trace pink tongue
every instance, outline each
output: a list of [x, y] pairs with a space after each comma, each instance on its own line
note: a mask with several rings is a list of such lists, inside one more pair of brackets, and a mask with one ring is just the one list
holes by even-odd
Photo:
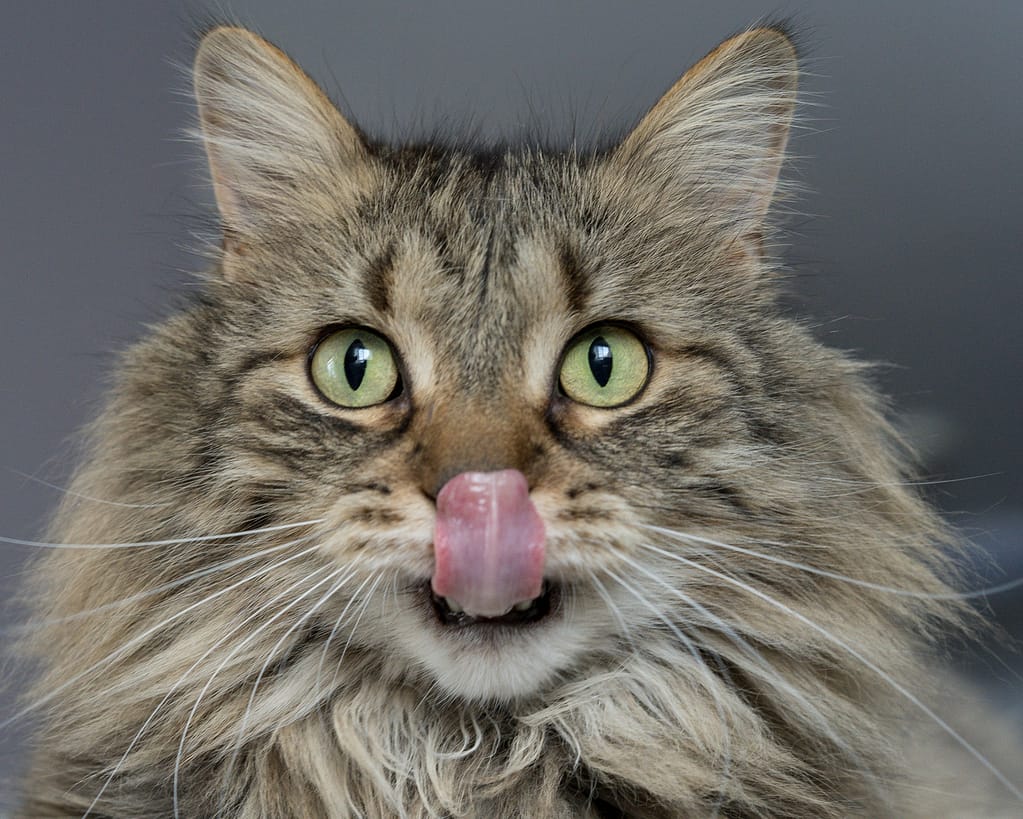
[[460, 605], [471, 616], [494, 617], [505, 614], [517, 603], [530, 600], [541, 594], [545, 553], [545, 527], [530, 497], [527, 481], [521, 472], [512, 469], [494, 472], [468, 472], [457, 475], [446, 483], [436, 498], [437, 511], [434, 541], [435, 565], [432, 587], [436, 594]]

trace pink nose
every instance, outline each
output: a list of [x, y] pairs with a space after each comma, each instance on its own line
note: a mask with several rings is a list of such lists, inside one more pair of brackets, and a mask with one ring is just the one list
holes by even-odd
[[444, 484], [436, 499], [437, 512], [434, 538], [435, 568], [431, 586], [436, 594], [458, 604], [471, 616], [493, 617], [505, 614], [517, 603], [533, 599], [542, 593], [545, 552], [545, 530], [543, 522], [531, 498], [525, 476], [519, 470], [509, 469], [495, 472], [467, 472], [459, 474]]

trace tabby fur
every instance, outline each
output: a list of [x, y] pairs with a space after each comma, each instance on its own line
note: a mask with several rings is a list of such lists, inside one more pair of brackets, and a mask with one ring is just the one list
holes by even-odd
[[[771, 202], [788, 193], [778, 179], [796, 99], [797, 56], [783, 31], [756, 28], [729, 39], [685, 74], [622, 142], [603, 150], [377, 144], [358, 131], [283, 53], [242, 29], [215, 28], [201, 41], [194, 72], [201, 127], [223, 225], [223, 244], [197, 298], [124, 355], [110, 400], [91, 430], [89, 453], [51, 530], [59, 544], [140, 544], [124, 548], [56, 548], [35, 566], [30, 593], [38, 627], [25, 645], [43, 669], [26, 703], [41, 714], [21, 816], [166, 817], [906, 817], [1014, 815], [1020, 803], [916, 703], [952, 685], [938, 668], [937, 637], [973, 619], [951, 592], [948, 532], [911, 484], [911, 467], [864, 366], [824, 346], [780, 307]], [[523, 472], [547, 527], [547, 574], [564, 589], [553, 617], [525, 629], [455, 636], [437, 622], [424, 589], [432, 570], [433, 497], [454, 473], [511, 468]], [[649, 345], [654, 370], [644, 391], [627, 405], [608, 410], [572, 403], [556, 386], [560, 355], [577, 331], [602, 320], [634, 328]], [[309, 382], [308, 354], [326, 327], [374, 327], [397, 350], [405, 389], [392, 401], [356, 411], [329, 405]], [[951, 796], [947, 777], [968, 772]]]

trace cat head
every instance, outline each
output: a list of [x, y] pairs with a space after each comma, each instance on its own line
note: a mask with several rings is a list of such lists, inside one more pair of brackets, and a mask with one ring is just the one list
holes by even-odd
[[[639, 545], [657, 539], [650, 525], [732, 539], [771, 509], [759, 532], [789, 540], [787, 514], [798, 514], [787, 482], [796, 451], [825, 447], [819, 423], [806, 424], [804, 403], [823, 400], [843, 369], [792, 327], [777, 320], [765, 236], [796, 97], [797, 61], [791, 41], [773, 28], [752, 30], [727, 41], [684, 75], [618, 146], [598, 153], [387, 147], [367, 140], [286, 56], [250, 32], [221, 27], [204, 38], [195, 62], [195, 91], [224, 234], [223, 255], [210, 291], [219, 312], [212, 355], [221, 374], [218, 463], [234, 488], [269, 483], [282, 488], [271, 504], [275, 516], [323, 520], [321, 558], [375, 577], [394, 593], [362, 620], [359, 638], [432, 678], [447, 692], [474, 699], [529, 696], [604, 649], [631, 619], [640, 629], [678, 601], [627, 566], [662, 563]], [[807, 366], [827, 368], [829, 384], [807, 384]]]
[[[274, 720], [308, 711], [330, 686], [302, 687], [309, 667], [366, 668], [396, 683], [472, 702], [521, 702], [609, 673], [638, 651], [695, 679], [707, 674], [704, 651], [738, 665], [745, 651], [765, 645], [851, 675], [849, 657], [817, 629], [863, 641], [896, 667], [908, 657], [899, 623], [918, 624], [922, 601], [871, 593], [871, 582], [934, 591], [934, 517], [904, 485], [901, 454], [858, 365], [822, 346], [777, 307], [769, 221], [796, 98], [797, 60], [790, 39], [775, 29], [754, 29], [725, 42], [684, 75], [621, 142], [596, 151], [382, 145], [363, 135], [283, 53], [248, 31], [218, 27], [203, 39], [193, 69], [201, 129], [221, 218], [223, 243], [200, 299], [128, 355], [120, 385], [99, 427], [96, 455], [79, 478], [80, 495], [123, 498], [117, 509], [88, 510], [69, 500], [63, 529], [81, 539], [202, 538], [174, 550], [174, 568], [217, 603], [184, 607], [177, 595], [145, 614], [187, 628], [201, 672], [242, 622], [258, 625], [212, 675], [276, 668]], [[100, 588], [120, 599], [165, 577], [166, 557], [146, 551], [119, 557], [121, 572], [99, 563], [85, 603]], [[167, 671], [155, 662], [134, 674]]]

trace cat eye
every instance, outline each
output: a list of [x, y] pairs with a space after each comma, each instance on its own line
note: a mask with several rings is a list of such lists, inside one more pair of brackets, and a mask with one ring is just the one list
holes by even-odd
[[385, 402], [400, 393], [401, 387], [397, 363], [390, 344], [378, 334], [364, 328], [346, 328], [328, 334], [315, 346], [310, 363], [310, 375], [314, 384], [323, 396], [340, 407], [361, 408]]
[[634, 333], [623, 327], [612, 325], [599, 325], [588, 329], [574, 339], [569, 345], [562, 361], [559, 379], [561, 389], [566, 396], [582, 404], [606, 408], [620, 406], [635, 397], [646, 384], [650, 370], [650, 361], [647, 347]]

